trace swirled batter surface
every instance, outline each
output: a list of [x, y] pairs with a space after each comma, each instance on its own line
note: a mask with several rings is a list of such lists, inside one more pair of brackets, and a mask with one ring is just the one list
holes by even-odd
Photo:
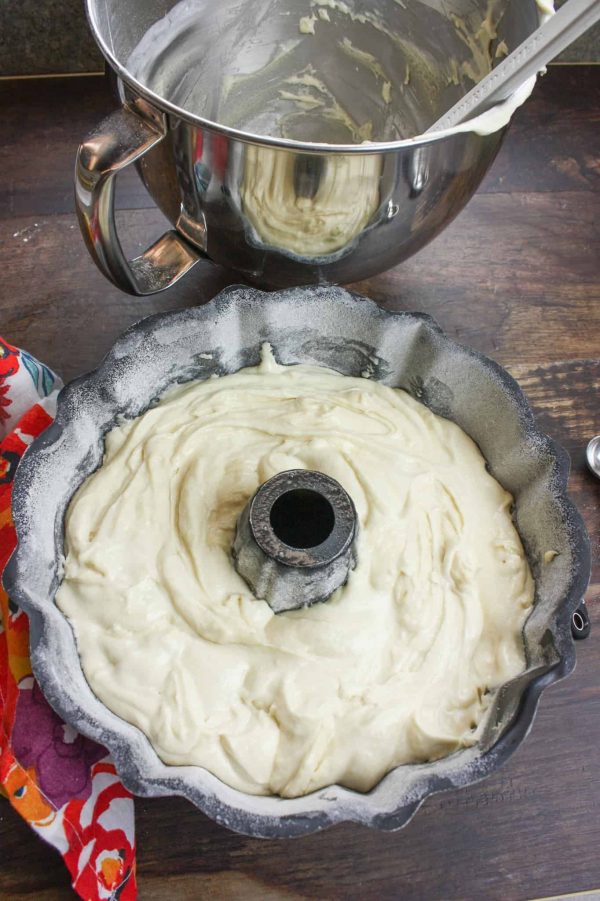
[[[85, 674], [94, 692], [109, 708], [144, 731], [165, 763], [202, 765], [230, 785], [250, 793], [298, 796], [334, 782], [367, 791], [394, 765], [437, 758], [476, 741], [492, 691], [525, 668], [521, 629], [533, 600], [533, 581], [510, 513], [511, 497], [487, 472], [479, 448], [454, 424], [437, 416], [402, 391], [312, 366], [279, 367], [267, 350], [258, 368], [173, 389], [155, 408], [109, 432], [103, 465], [85, 482], [72, 501], [66, 523], [67, 557], [57, 603], [73, 623]], [[260, 483], [282, 470], [306, 467], [322, 471], [337, 479], [352, 496], [360, 518], [358, 564], [346, 584], [325, 603], [275, 616], [265, 602], [256, 600], [233, 567], [230, 551], [238, 516]]]

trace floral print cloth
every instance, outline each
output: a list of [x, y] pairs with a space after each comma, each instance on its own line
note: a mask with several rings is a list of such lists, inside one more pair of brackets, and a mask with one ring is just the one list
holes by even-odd
[[[46, 701], [33, 676], [29, 656], [29, 629], [27, 616], [7, 597], [0, 580], [0, 790], [35, 832], [60, 851], [69, 870], [75, 891], [85, 900], [132, 901], [136, 898], [133, 798], [119, 780], [108, 751], [64, 724]], [[11, 485], [18, 462], [28, 445], [53, 421], [60, 382], [50, 370], [25, 352], [12, 346], [0, 337], [0, 577], [17, 541], [11, 516]]]

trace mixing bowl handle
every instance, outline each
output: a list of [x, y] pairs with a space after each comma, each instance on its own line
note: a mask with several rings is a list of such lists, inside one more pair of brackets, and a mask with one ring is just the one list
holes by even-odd
[[163, 140], [166, 134], [166, 127], [143, 118], [125, 106], [107, 117], [80, 145], [76, 158], [75, 187], [76, 207], [82, 234], [92, 257], [99, 268], [117, 287], [130, 294], [147, 295], [159, 292], [170, 286], [191, 269], [201, 258], [200, 252], [195, 250], [174, 230], [168, 231], [140, 256], [130, 261], [124, 255], [116, 228], [114, 202], [115, 176], [128, 165], [138, 160]]

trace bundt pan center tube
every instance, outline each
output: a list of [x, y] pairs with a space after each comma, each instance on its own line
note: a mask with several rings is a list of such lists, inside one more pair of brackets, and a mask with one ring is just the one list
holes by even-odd
[[283, 471], [270, 479], [260, 487], [243, 512], [238, 523], [233, 551], [236, 568], [258, 599], [265, 599], [276, 613], [308, 606], [327, 599], [345, 582], [356, 561], [354, 546], [357, 532], [357, 517], [353, 502], [341, 485], [334, 479], [320, 472], [304, 470]]
[[[261, 837], [286, 837], [306, 834], [346, 820], [390, 831], [404, 826], [427, 796], [439, 791], [469, 785], [491, 773], [509, 758], [530, 730], [542, 689], [570, 673], [576, 661], [570, 620], [587, 587], [590, 569], [589, 542], [581, 519], [566, 493], [569, 464], [567, 453], [539, 431], [520, 388], [501, 367], [477, 353], [452, 342], [426, 314], [390, 313], [340, 288], [295, 289], [268, 295], [247, 287], [228, 288], [206, 306], [152, 317], [133, 326], [120, 339], [97, 370], [69, 384], [60, 395], [56, 420], [27, 451], [18, 470], [13, 491], [13, 514], [19, 542], [6, 570], [5, 585], [12, 599], [29, 614], [31, 625], [31, 655], [34, 672], [49, 701], [64, 720], [111, 750], [123, 782], [135, 793], [147, 796], [184, 795], [211, 817], [234, 831]], [[229, 787], [201, 766], [165, 766], [143, 732], [114, 715], [94, 696], [84, 676], [71, 625], [53, 601], [62, 575], [65, 512], [77, 488], [102, 463], [104, 435], [118, 423], [142, 414], [173, 384], [225, 374], [258, 364], [263, 344], [269, 341], [279, 364], [317, 364], [350, 376], [365, 376], [404, 389], [436, 413], [453, 421], [477, 443], [493, 475], [514, 498], [514, 517], [535, 581], [535, 604], [523, 630], [527, 670], [495, 692], [479, 743], [432, 762], [395, 767], [367, 794], [332, 785], [301, 797], [254, 796]], [[353, 548], [351, 514], [332, 554]], [[269, 520], [277, 539], [289, 536], [276, 514]], [[320, 527], [326, 542], [327, 514]], [[344, 498], [330, 496], [333, 508]], [[281, 495], [277, 487], [270, 510]]]

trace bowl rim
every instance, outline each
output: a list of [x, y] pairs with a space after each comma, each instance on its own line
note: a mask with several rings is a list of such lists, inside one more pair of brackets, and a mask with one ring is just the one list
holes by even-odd
[[[139, 81], [117, 57], [104, 38], [98, 19], [95, 0], [85, 0], [86, 17], [94, 39], [104, 57], [121, 81], [156, 109], [196, 127], [247, 144], [258, 145], [310, 154], [356, 154], [365, 156], [433, 145], [457, 134], [473, 131], [469, 128], [479, 116], [472, 116], [458, 126], [401, 140], [375, 142], [364, 144], [336, 144], [309, 142], [258, 134], [228, 126], [192, 113], [163, 97]], [[525, 82], [505, 100], [495, 104], [484, 115], [506, 103], [512, 102], [523, 92], [523, 101], [530, 94], [537, 78], [533, 77]], [[538, 12], [538, 22], [542, 21], [542, 13], [536, 1]], [[504, 131], [508, 123], [496, 131]], [[526, 95], [524, 88], [529, 85]]]

